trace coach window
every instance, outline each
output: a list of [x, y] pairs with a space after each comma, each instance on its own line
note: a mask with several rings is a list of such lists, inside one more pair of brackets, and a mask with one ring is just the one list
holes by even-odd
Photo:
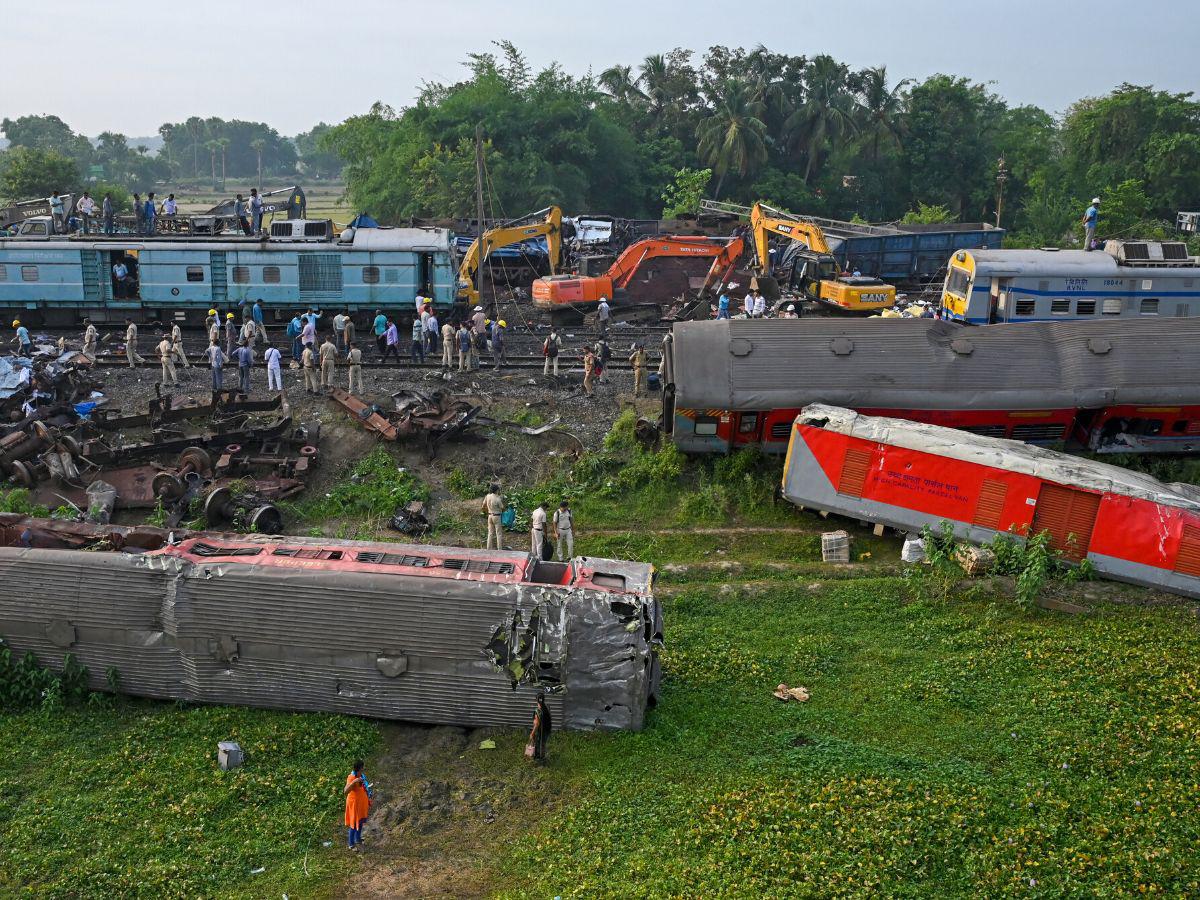
[[263, 282], [267, 284], [276, 284], [280, 283], [280, 268], [277, 266], [263, 266]]
[[1036, 301], [1033, 299], [1018, 299], [1015, 304], [1014, 314], [1016, 317], [1031, 316], [1035, 314], [1036, 306]]
[[1095, 314], [1096, 306], [1096, 302], [1094, 299], [1088, 300], [1081, 299], [1076, 301], [1076, 316], [1091, 316]]
[[204, 282], [204, 270], [202, 266], [188, 266], [186, 270], [186, 280], [189, 282]]
[[1128, 432], [1135, 435], [1150, 436], [1155, 436], [1161, 433], [1164, 424], [1162, 420], [1158, 419], [1148, 419], [1137, 418], [1130, 420]]
[[1158, 315], [1159, 309], [1159, 300], [1155, 298], [1153, 299], [1147, 298], [1140, 301], [1140, 313], [1143, 315]]
[[250, 280], [250, 269], [246, 266], [232, 266], [232, 279], [233, 283], [242, 284], [247, 284]]
[[364, 284], [378, 284], [380, 280], [380, 268], [377, 266], [364, 266], [362, 270], [362, 280]]
[[1051, 314], [1058, 316], [1068, 316], [1071, 312], [1071, 303], [1070, 299], [1053, 299], [1051, 302]]
[[758, 413], [742, 413], [739, 419], [739, 433], [746, 434], [755, 432], [758, 426]]
[[37, 265], [23, 265], [21, 268], [21, 273], [22, 281], [27, 282], [37, 282], [39, 279], [39, 270]]
[[1178, 434], [1182, 434], [1187, 431], [1189, 422], [1185, 419], [1179, 419], [1174, 421], [1171, 427], [1172, 432]]
[[5, 265], [0, 264], [0, 282], [7, 281], [7, 269]]
[[1118, 297], [1110, 297], [1104, 299], [1102, 309], [1102, 315], [1121, 315], [1122, 311], [1122, 300]]
[[718, 422], [717, 418], [709, 416], [697, 416], [695, 420], [695, 434], [699, 436], [707, 436], [716, 435]]

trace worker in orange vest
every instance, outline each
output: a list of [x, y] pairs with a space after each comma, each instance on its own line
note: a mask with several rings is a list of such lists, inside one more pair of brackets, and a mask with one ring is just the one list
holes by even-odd
[[357, 851], [362, 843], [361, 831], [369, 812], [371, 800], [368, 791], [368, 784], [364, 772], [364, 761], [358, 760], [354, 763], [352, 771], [347, 777], [344, 793], [345, 797], [345, 821], [348, 831], [348, 846], [351, 851]]

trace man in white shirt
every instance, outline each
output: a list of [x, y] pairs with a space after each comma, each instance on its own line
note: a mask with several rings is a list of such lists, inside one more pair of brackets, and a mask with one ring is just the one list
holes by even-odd
[[344, 314], [340, 312], [333, 317], [334, 336], [336, 348], [339, 354], [345, 354], [348, 350], [344, 341], [344, 333], [345, 327], [348, 317]]
[[754, 295], [753, 318], [761, 318], [765, 316], [766, 305], [765, 298], [756, 291]]
[[264, 355], [264, 359], [267, 368], [268, 386], [269, 391], [274, 390], [282, 393], [283, 390], [281, 378], [281, 355], [279, 349], [268, 343]]
[[81, 217], [82, 223], [82, 230], [84, 234], [90, 234], [91, 222], [95, 208], [95, 201], [90, 196], [89, 192], [85, 191], [76, 204], [76, 208]]
[[607, 336], [608, 327], [611, 314], [609, 304], [607, 298], [602, 296], [600, 299], [598, 307], [598, 319], [599, 337], [603, 338]]
[[531, 554], [538, 560], [542, 559], [542, 549], [545, 538], [547, 519], [546, 503], [542, 502], [536, 507], [531, 515]]
[[172, 192], [161, 206], [161, 215], [168, 216], [175, 216], [177, 213], [177, 203]]
[[754, 306], [754, 291], [750, 291], [745, 296], [743, 302], [743, 308], [746, 318], [750, 318], [753, 316]]

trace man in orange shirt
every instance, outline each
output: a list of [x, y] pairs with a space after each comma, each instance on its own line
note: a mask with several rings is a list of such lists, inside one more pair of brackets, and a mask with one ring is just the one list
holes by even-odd
[[352, 772], [348, 775], [344, 792], [345, 798], [345, 821], [348, 831], [348, 846], [351, 851], [357, 851], [362, 842], [361, 830], [368, 816], [371, 801], [367, 789], [367, 783], [363, 770], [364, 764], [361, 759], [354, 763]]

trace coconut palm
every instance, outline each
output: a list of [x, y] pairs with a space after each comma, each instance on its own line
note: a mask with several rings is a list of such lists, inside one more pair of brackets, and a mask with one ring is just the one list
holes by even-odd
[[814, 58], [805, 75], [806, 97], [785, 123], [784, 128], [789, 137], [803, 149], [806, 157], [803, 179], [808, 184], [816, 162], [829, 150], [856, 131], [855, 106], [853, 98], [847, 89], [848, 68], [827, 55], [821, 55]]
[[903, 116], [907, 102], [906, 89], [913, 79], [904, 79], [888, 89], [886, 66], [881, 65], [863, 70], [859, 76], [861, 80], [858, 90], [860, 105], [860, 133], [870, 141], [872, 161], [877, 161], [880, 143], [892, 143], [900, 147], [903, 135]]
[[641, 91], [650, 103], [650, 108], [653, 113], [661, 112], [669, 100], [670, 94], [668, 82], [670, 75], [666, 59], [663, 54], [655, 54], [646, 56], [640, 68], [640, 73], [636, 82], [641, 85]]
[[647, 99], [639, 88], [631, 66], [625, 65], [615, 65], [601, 72], [598, 80], [602, 89], [616, 100], [625, 103], [632, 103]]
[[262, 160], [263, 152], [267, 145], [265, 140], [261, 138], [256, 138], [250, 142], [251, 148], [255, 151], [257, 158], [257, 186], [259, 191], [262, 192]]
[[767, 160], [767, 130], [762, 118], [764, 107], [762, 101], [755, 96], [756, 86], [750, 82], [739, 80], [722, 81], [715, 95], [712, 112], [703, 119], [697, 128], [698, 152], [705, 164], [712, 168], [719, 178], [714, 192], [718, 195], [725, 176], [730, 170], [742, 177], [749, 175]]

